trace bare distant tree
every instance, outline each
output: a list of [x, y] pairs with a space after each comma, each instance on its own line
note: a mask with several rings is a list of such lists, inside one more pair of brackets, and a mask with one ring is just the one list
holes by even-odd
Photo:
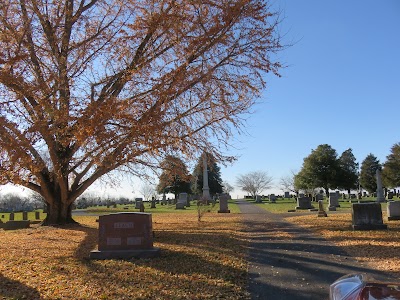
[[240, 187], [243, 191], [248, 192], [251, 196], [255, 198], [256, 195], [269, 188], [270, 188], [272, 183], [273, 179], [272, 177], [268, 175], [268, 173], [264, 171], [254, 171], [243, 175], [239, 175], [236, 179], [236, 183], [238, 187]]
[[223, 187], [223, 192], [227, 194], [228, 194], [234, 190], [234, 187], [227, 182], [225, 181], [222, 183]]
[[149, 201], [151, 198], [155, 193], [155, 189], [154, 185], [153, 185], [148, 182], [144, 182], [141, 186], [139, 191], [143, 196], [145, 201]]
[[32, 191], [29, 196], [30, 201], [34, 207], [36, 209], [40, 208], [44, 208], [46, 203], [44, 198], [38, 193]]
[[291, 170], [289, 175], [284, 176], [280, 178], [280, 184], [283, 191], [289, 191], [295, 193], [296, 195], [298, 194], [298, 190], [295, 185], [295, 178], [296, 172], [292, 170]]

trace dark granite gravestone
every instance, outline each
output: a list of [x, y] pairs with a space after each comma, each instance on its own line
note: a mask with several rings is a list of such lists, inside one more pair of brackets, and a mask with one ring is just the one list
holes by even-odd
[[298, 197], [297, 200], [297, 204], [296, 209], [311, 209], [314, 207], [311, 204], [311, 198], [309, 197]]
[[167, 205], [167, 200], [165, 194], [163, 194], [162, 198], [161, 205]]
[[177, 205], [176, 207], [178, 210], [178, 204], [180, 204], [179, 206], [180, 208], [183, 204], [183, 207], [187, 206], [188, 198], [188, 194], [186, 193], [180, 193], [178, 197], [178, 199], [176, 205]]
[[8, 222], [4, 223], [3, 228], [5, 230], [13, 230], [29, 228], [30, 226], [30, 221], [28, 220], [24, 220], [22, 221], [6, 221]]
[[149, 208], [153, 208], [151, 209], [156, 208], [156, 201], [155, 197], [152, 197], [151, 203], [151, 207]]
[[383, 224], [382, 213], [381, 207], [380, 203], [353, 203], [352, 206], [352, 226], [354, 230], [372, 230], [387, 229], [387, 225]]
[[331, 211], [335, 211], [336, 209], [336, 207], [340, 207], [339, 202], [339, 194], [337, 193], [329, 193], [329, 205], [328, 210]]
[[136, 212], [132, 213], [125, 212], [99, 216], [99, 235], [98, 250], [91, 251], [90, 258], [95, 259], [117, 259], [144, 258], [159, 256], [160, 248], [153, 248], [152, 214], [146, 213], [140, 213]]
[[140, 209], [141, 205], [143, 201], [143, 198], [135, 198], [135, 209]]
[[185, 204], [181, 202], [177, 202], [176, 204], [176, 208], [174, 209], [186, 209], [185, 206]]
[[270, 194], [269, 197], [270, 203], [276, 203], [276, 198], [277, 198], [275, 194]]

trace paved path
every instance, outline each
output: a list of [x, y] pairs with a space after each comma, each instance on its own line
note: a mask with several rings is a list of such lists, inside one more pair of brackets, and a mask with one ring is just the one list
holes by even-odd
[[246, 231], [251, 240], [249, 252], [249, 290], [253, 299], [306, 300], [329, 299], [329, 285], [341, 276], [351, 273], [368, 273], [377, 278], [382, 277], [382, 273], [366, 268], [356, 262], [339, 248], [334, 246], [322, 238], [305, 229], [284, 221], [282, 215], [270, 213], [252, 203], [239, 199], [237, 203], [243, 215], [246, 225]]

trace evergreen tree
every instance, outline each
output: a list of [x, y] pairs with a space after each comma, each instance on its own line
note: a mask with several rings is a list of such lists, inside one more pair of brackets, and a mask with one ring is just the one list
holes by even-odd
[[328, 195], [330, 189], [335, 189], [338, 185], [338, 176], [340, 168], [336, 150], [327, 144], [322, 144], [317, 147], [317, 149], [313, 150], [309, 156], [304, 159], [303, 165], [301, 170], [295, 177], [295, 184], [297, 188], [304, 189], [312, 189], [320, 187], [324, 188], [327, 195]]
[[349, 195], [351, 189], [357, 189], [358, 185], [358, 168], [359, 164], [356, 161], [356, 159], [352, 152], [351, 147], [343, 152], [339, 159], [339, 167], [338, 186], [339, 188], [347, 190]]
[[184, 162], [180, 158], [170, 155], [168, 155], [160, 165], [160, 166], [163, 171], [159, 178], [159, 183], [157, 186], [157, 192], [162, 194], [169, 193], [173, 193], [176, 200], [179, 193], [191, 193], [190, 185], [191, 177]]
[[386, 161], [383, 166], [382, 177], [385, 184], [388, 187], [394, 188], [400, 186], [400, 143], [397, 143], [392, 146], [391, 150], [391, 154], [390, 154], [386, 157]]
[[381, 165], [378, 160], [377, 157], [372, 154], [369, 154], [364, 160], [361, 165], [360, 179], [360, 183], [362, 187], [371, 193], [376, 191], [377, 189], [376, 174], [376, 170], [381, 169]]
[[[211, 154], [206, 154], [207, 158], [208, 180], [209, 191], [211, 196], [222, 193], [223, 191], [223, 183], [221, 177], [220, 168], [217, 164], [215, 159]], [[204, 152], [198, 160], [196, 165], [192, 174], [192, 189], [194, 193], [201, 195], [203, 186], [203, 162]]]

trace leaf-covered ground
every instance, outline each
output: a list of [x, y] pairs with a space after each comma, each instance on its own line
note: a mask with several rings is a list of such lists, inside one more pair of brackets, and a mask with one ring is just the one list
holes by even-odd
[[161, 256], [157, 258], [125, 261], [112, 260], [98, 261], [88, 259], [90, 251], [97, 246], [97, 224], [94, 217], [82, 217], [76, 218], [83, 226], [71, 226], [63, 228], [41, 227], [12, 231], [0, 231], [0, 299], [248, 299], [249, 295], [246, 291], [246, 281], [245, 240], [241, 234], [239, 215], [229, 214], [210, 214], [199, 224], [195, 214], [163, 214], [153, 217], [153, 228], [156, 234], [154, 246], [162, 248]]
[[360, 263], [375, 269], [387, 272], [400, 280], [400, 221], [387, 221], [386, 213], [383, 211], [383, 217], [384, 223], [388, 225], [388, 230], [354, 231], [351, 226], [352, 222], [351, 213], [329, 214], [327, 218], [318, 218], [316, 215], [298, 216], [285, 219], [307, 228], [320, 234], [326, 239], [333, 242], [347, 252], [351, 256], [357, 259]]
[[[89, 252], [97, 247], [97, 224], [94, 217], [83, 217], [75, 218], [84, 226], [70, 226], [62, 228], [41, 227], [12, 231], [0, 231], [0, 299], [251, 299], [246, 290], [247, 264], [245, 260], [247, 245], [239, 215], [210, 213], [203, 218], [203, 222], [198, 223], [196, 214], [186, 214], [167, 213], [153, 215], [153, 228], [156, 234], [154, 246], [162, 248], [161, 256], [157, 258], [125, 261], [112, 260], [102, 261], [89, 260]], [[351, 214], [347, 213], [331, 214], [326, 218], [318, 218], [315, 214], [291, 217], [286, 220], [308, 228], [331, 240], [361, 263], [380, 270], [384, 270], [400, 278], [400, 221], [384, 222], [389, 224], [388, 231], [352, 231], [351, 226]], [[291, 239], [291, 235], [284, 232], [274, 232], [281, 238]]]

